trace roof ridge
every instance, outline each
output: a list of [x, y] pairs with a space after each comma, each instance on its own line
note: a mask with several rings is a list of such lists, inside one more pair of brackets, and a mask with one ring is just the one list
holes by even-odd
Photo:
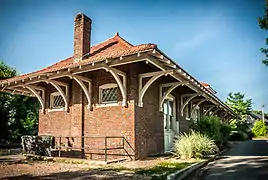
[[[79, 62], [81, 65], [86, 64], [90, 62], [97, 61], [101, 61], [102, 59], [109, 58], [115, 58], [121, 56], [131, 55], [133, 53], [145, 50], [152, 49], [157, 47], [157, 45], [152, 43], [142, 44], [136, 45], [134, 46], [127, 41], [118, 34], [118, 31], [113, 37], [106, 39], [106, 40], [91, 47], [92, 48], [90, 54], [93, 56], [89, 56], [86, 60]], [[51, 72], [69, 67], [76, 66], [77, 66], [76, 62], [75, 65], [72, 60], [74, 56], [71, 56], [59, 61], [55, 63], [45, 67], [32, 72], [13, 77], [14, 78], [7, 79], [7, 81], [24, 78], [32, 75], [36, 75], [38, 74]], [[113, 49], [112, 46], [114, 45], [119, 46], [123, 47], [121, 48]], [[111, 46], [111, 50], [106, 50], [110, 48], [109, 44], [114, 44]], [[0, 82], [4, 82], [6, 80], [1, 80]]]
[[[95, 45], [91, 47], [90, 53], [88, 54], [93, 53], [94, 53], [95, 49], [96, 50], [101, 46], [105, 46], [107, 44], [111, 43], [110, 41], [116, 40], [121, 42], [121, 44], [128, 48], [134, 47], [133, 45], [120, 36], [118, 32], [116, 32], [115, 35]], [[93, 50], [92, 52], [91, 50]]]
[[133, 45], [126, 40], [120, 36], [118, 32], [116, 32], [114, 36], [116, 38], [120, 40], [121, 40], [122, 43], [128, 47], [130, 47], [128, 48], [135, 46]]
[[113, 39], [115, 36], [113, 36], [103, 41], [92, 46], [89, 48], [95, 48], [100, 45], [108, 41]]

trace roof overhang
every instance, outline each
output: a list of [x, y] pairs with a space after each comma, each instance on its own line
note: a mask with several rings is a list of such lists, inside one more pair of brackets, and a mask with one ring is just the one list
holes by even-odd
[[212, 92], [203, 86], [200, 82], [178, 65], [171, 59], [161, 51], [157, 48], [153, 48], [146, 50], [137, 52], [125, 55], [112, 58], [102, 59], [97, 59], [93, 61], [83, 63], [83, 59], [81, 62], [69, 65], [64, 67], [60, 67], [50, 71], [42, 72], [38, 72], [27, 75], [20, 76], [16, 78], [12, 78], [5, 80], [0, 81], [0, 90], [6, 92], [23, 95], [30, 95], [31, 97], [31, 92], [27, 91], [22, 91], [15, 88], [20, 86], [18, 85], [32, 84], [37, 82], [41, 80], [52, 79], [67, 76], [80, 74], [86, 72], [93, 71], [101, 69], [105, 69], [105, 67], [115, 67], [121, 65], [133, 63], [140, 62], [144, 61], [153, 65], [163, 71], [168, 71], [172, 70], [171, 76], [180, 81], [182, 81], [190, 88], [203, 96], [208, 99], [220, 108], [224, 109], [227, 112], [232, 116], [240, 119], [240, 117], [236, 114]]

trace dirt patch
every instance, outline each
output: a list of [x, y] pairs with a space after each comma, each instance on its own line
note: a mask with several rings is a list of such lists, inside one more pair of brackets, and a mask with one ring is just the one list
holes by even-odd
[[71, 159], [67, 159], [63, 162], [62, 158], [60, 162], [36, 161], [28, 160], [23, 156], [2, 156], [0, 159], [0, 179], [152, 179], [152, 177], [145, 174], [139, 174], [135, 173], [135, 169], [148, 169], [156, 166], [161, 163], [166, 162], [187, 162], [192, 163], [197, 160], [184, 161], [173, 158], [150, 158], [145, 160], [139, 161], [132, 161], [116, 163], [106, 165], [88, 161], [75, 161], [75, 164]]

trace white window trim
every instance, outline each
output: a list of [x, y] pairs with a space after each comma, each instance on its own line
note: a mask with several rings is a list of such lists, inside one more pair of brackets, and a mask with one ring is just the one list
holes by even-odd
[[53, 103], [52, 98], [53, 100], [54, 96], [61, 96], [61, 94], [57, 91], [50, 94], [49, 104], [49, 107], [48, 112], [60, 111], [64, 111], [65, 109], [65, 107], [64, 106], [60, 108], [52, 108]]
[[184, 109], [184, 112], [183, 112], [185, 115], [185, 119], [189, 121], [190, 120], [192, 119], [189, 117], [189, 105], [191, 104], [187, 104]]
[[118, 101], [114, 102], [102, 102], [102, 89], [114, 88], [118, 88], [118, 84], [114, 83], [107, 83], [109, 84], [104, 84], [100, 86], [99, 87], [99, 99], [98, 103], [99, 102], [96, 106], [97, 107], [101, 107], [114, 106], [118, 106], [119, 104], [119, 102]]
[[[176, 103], [176, 99], [172, 94], [168, 94], [168, 96], [164, 99], [170, 101], [174, 102], [173, 103], [173, 105], [172, 110], [173, 108], [172, 117], [173, 129], [172, 131], [176, 134], [180, 133], [179, 132], [179, 121], [177, 119], [177, 114]], [[172, 126], [170, 125], [169, 125], [170, 127], [169, 128]]]
[[[199, 113], [200, 107], [198, 106], [192, 111], [194, 111], [193, 116], [196, 112], [197, 117], [191, 117], [192, 119], [196, 120], [200, 117], [199, 116], [200, 111]], [[195, 105], [194, 103], [192, 107], [195, 107]]]

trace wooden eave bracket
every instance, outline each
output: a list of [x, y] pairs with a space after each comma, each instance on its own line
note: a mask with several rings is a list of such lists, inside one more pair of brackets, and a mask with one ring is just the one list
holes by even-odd
[[[144, 95], [148, 89], [156, 80], [164, 75], [172, 74], [173, 72], [173, 70], [168, 70], [164, 71], [160, 71], [147, 73], [141, 74], [139, 74], [139, 90], [138, 101], [138, 105], [139, 107], [143, 107], [143, 99]], [[143, 87], [143, 79], [145, 78], [150, 78], [145, 84]]]
[[[38, 100], [41, 106], [41, 110], [44, 114], [45, 110], [45, 89], [43, 88], [38, 87], [31, 85], [25, 85], [21, 87], [26, 88], [34, 94]], [[41, 95], [35, 90], [40, 90], [42, 92]]]
[[[110, 72], [115, 79], [118, 85], [121, 92], [123, 98], [122, 102], [122, 106], [127, 107], [127, 81], [126, 77], [127, 79], [126, 73], [123, 72], [119, 70], [112, 67], [106, 66], [102, 68], [104, 69], [108, 72]], [[120, 75], [123, 79], [122, 81], [120, 77]]]
[[[159, 97], [159, 111], [161, 111], [162, 113], [163, 109], [163, 105], [164, 101], [173, 90], [179, 86], [183, 86], [185, 84], [182, 82], [176, 82], [172, 83], [168, 83], [162, 84], [159, 86], [159, 92], [160, 90]], [[167, 92], [163, 92], [163, 88], [166, 88], [164, 87], [170, 87], [165, 91]]]
[[193, 108], [191, 112], [191, 117], [192, 117], [194, 110], [201, 104], [206, 101], [208, 101], [208, 99], [206, 98], [202, 100], [197, 103]]
[[[185, 94], [181, 96], [181, 108], [180, 113], [181, 111], [181, 116], [183, 116], [183, 112], [186, 106], [190, 101], [196, 97], [202, 95], [198, 93], [193, 93], [191, 94]], [[185, 97], [186, 98], [187, 98], [185, 102], [183, 102]]]
[[222, 109], [219, 107], [217, 107], [219, 108], [215, 110], [211, 115], [212, 116], [220, 110]]
[[[80, 86], [84, 92], [86, 96], [88, 103], [87, 108], [91, 110], [93, 110], [92, 107], [92, 83], [91, 79], [81, 76], [77, 75], [71, 75], [73, 76], [68, 76], [71, 78], [75, 80]], [[87, 87], [86, 85], [85, 83], [87, 83]]]
[[[10, 88], [14, 88], [13, 92], [10, 93], [14, 94], [18, 94], [18, 93], [14, 93], [17, 91], [21, 91], [23, 92], [18, 95], [28, 95], [25, 93], [33, 94], [38, 100], [41, 106], [41, 109], [44, 114], [45, 106], [45, 88], [32, 85], [24, 84], [26, 85], [21, 85], [13, 86]], [[16, 88], [21, 88], [20, 87], [28, 90], [23, 91], [25, 90], [15, 89]], [[40, 93], [38, 91], [41, 91], [41, 96]]]
[[216, 105], [213, 105], [209, 108], [208, 108], [204, 114], [204, 115], [208, 115], [206, 114], [210, 115], [208, 114], [214, 107], [215, 109]]
[[[54, 86], [57, 91], [59, 92], [63, 99], [65, 103], [65, 111], [68, 111], [69, 103], [69, 85], [66, 83], [64, 83], [62, 82], [49, 79], [45, 80], [45, 81], [48, 85], [49, 83], [53, 86]], [[61, 87], [62, 85], [65, 89], [65, 93], [64, 91]]]

